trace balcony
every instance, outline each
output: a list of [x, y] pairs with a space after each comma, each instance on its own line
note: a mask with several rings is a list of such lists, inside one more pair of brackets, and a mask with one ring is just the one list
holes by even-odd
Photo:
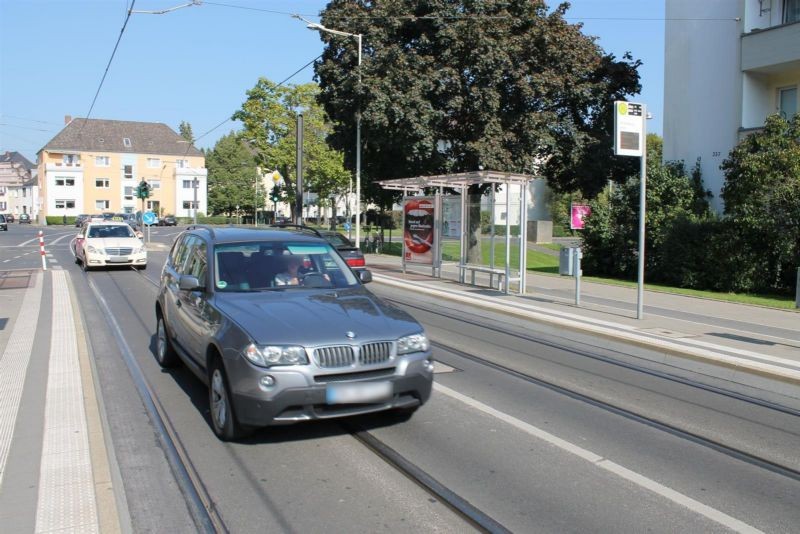
[[755, 30], [742, 36], [741, 43], [741, 70], [747, 72], [755, 72], [771, 74], [800, 70], [800, 21], [760, 30]]

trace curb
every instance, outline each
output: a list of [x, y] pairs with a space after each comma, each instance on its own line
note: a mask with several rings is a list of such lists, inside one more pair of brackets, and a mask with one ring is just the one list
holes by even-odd
[[[674, 342], [647, 336], [633, 331], [632, 327], [594, 319], [583, 321], [571, 318], [562, 312], [548, 310], [536, 311], [529, 305], [524, 309], [439, 289], [406, 280], [400, 281], [385, 275], [373, 274], [375, 282], [406, 289], [410, 286], [423, 289], [427, 295], [432, 295], [452, 301], [466, 303], [485, 309], [547, 324], [583, 333], [589, 333], [614, 341], [621, 341], [651, 350], [657, 350], [664, 354], [686, 358], [749, 373], [795, 385], [800, 385], [800, 371], [738, 357], [711, 350], [684, 346]], [[795, 362], [786, 362], [793, 366]]]

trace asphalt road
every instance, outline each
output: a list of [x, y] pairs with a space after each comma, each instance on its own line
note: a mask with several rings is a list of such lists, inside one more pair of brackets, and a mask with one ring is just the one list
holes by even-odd
[[[418, 294], [405, 293], [374, 283], [369, 289], [405, 308], [426, 326], [440, 364], [433, 399], [407, 423], [395, 423], [382, 416], [361, 417], [355, 422], [434, 479], [513, 532], [595, 531], [604, 532], [709, 532], [740, 531], [793, 532], [800, 523], [800, 477], [781, 469], [800, 470], [800, 417], [614, 363], [635, 361], [639, 349], [604, 346], [590, 338], [568, 337], [554, 329], [469, 308], [456, 309]], [[154, 297], [167, 245], [181, 229], [153, 229], [152, 238], [165, 245], [151, 250], [147, 271], [118, 270], [84, 273], [73, 263], [68, 244], [74, 229], [47, 228], [48, 251], [53, 264], [69, 270], [87, 327], [119, 470], [134, 531], [195, 532], [189, 512], [121, 353], [131, 353], [225, 524], [231, 532], [269, 531], [464, 532], [471, 527], [457, 514], [368, 449], [342, 424], [331, 422], [267, 428], [240, 444], [219, 443], [209, 428], [206, 388], [185, 369], [163, 372], [154, 360]], [[31, 254], [17, 245], [35, 237], [36, 228], [15, 227], [0, 236], [0, 269], [35, 265], [40, 259], [37, 245]]]

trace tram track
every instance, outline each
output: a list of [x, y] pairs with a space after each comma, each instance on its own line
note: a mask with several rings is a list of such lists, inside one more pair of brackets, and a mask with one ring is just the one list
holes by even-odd
[[[631, 410], [558, 383], [528, 374], [443, 342], [432, 339], [431, 344], [435, 347], [467, 360], [550, 390], [568, 397], [651, 427], [688, 441], [698, 444], [730, 457], [775, 473], [796, 481], [800, 481], [800, 470], [750, 453], [687, 430], [654, 417], [640, 414]], [[464, 322], [471, 325], [526, 341], [541, 344], [548, 347], [573, 353], [638, 372], [734, 399], [741, 402], [795, 416], [800, 416], [800, 412], [791, 408], [716, 387], [634, 365], [584, 351], [578, 350], [574, 347], [540, 339], [527, 335], [513, 332], [475, 321], [466, 320], [462, 317], [395, 299], [385, 299], [391, 302], [450, 319]]]

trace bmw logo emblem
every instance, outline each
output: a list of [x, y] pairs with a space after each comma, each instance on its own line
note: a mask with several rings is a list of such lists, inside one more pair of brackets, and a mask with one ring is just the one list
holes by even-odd
[[345, 334], [348, 339], [354, 339], [356, 336], [355, 332], [349, 331]]

